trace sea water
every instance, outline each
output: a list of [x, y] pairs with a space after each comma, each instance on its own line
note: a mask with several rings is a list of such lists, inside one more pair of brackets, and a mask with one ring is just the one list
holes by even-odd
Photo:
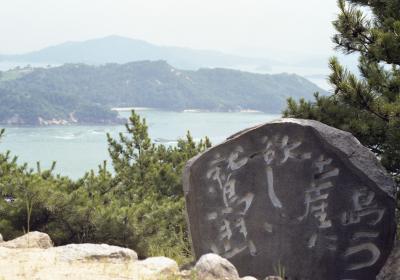
[[[55, 173], [71, 177], [75, 179], [82, 176], [91, 169], [97, 170], [99, 165], [106, 160], [111, 171], [112, 169], [107, 149], [106, 133], [116, 138], [120, 132], [126, 133], [124, 125], [105, 126], [97, 125], [70, 125], [66, 126], [26, 127], [5, 127], [6, 131], [5, 135], [0, 141], [0, 153], [10, 149], [12, 155], [18, 156], [18, 163], [27, 163], [31, 168], [36, 168], [36, 162], [40, 162], [42, 169], [49, 168], [54, 160], [56, 162]], [[174, 145], [179, 138], [184, 138], [189, 130], [196, 141], [207, 135], [213, 144], [218, 144], [231, 135], [243, 129], [278, 118], [281, 116], [254, 112], [217, 113], [191, 111], [187, 112], [170, 112], [149, 109], [137, 111], [141, 117], [145, 117], [149, 128], [149, 135], [154, 142], [166, 145]], [[122, 112], [120, 114], [127, 118], [130, 113]]]

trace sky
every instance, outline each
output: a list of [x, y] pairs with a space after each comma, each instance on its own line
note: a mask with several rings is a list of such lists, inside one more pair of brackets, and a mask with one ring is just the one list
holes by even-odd
[[147, 41], [154, 44], [187, 47], [198, 49], [209, 49], [247, 56], [266, 57], [274, 57], [279, 59], [327, 56], [333, 55], [331, 38], [334, 31], [331, 24], [337, 13], [336, 0], [161, 0], [1, 0], [0, 19], [0, 53], [5, 54], [22, 53], [69, 41], [79, 41], [112, 35], [119, 35]]

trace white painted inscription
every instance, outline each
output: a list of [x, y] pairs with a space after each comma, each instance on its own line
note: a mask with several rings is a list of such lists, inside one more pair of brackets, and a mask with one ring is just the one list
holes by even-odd
[[345, 225], [357, 224], [361, 222], [361, 219], [368, 219], [367, 223], [373, 226], [377, 225], [383, 218], [385, 210], [384, 208], [379, 208], [375, 202], [374, 204], [375, 192], [370, 191], [366, 188], [354, 189], [352, 198], [354, 210], [350, 211], [342, 214], [342, 224]]
[[317, 220], [319, 230], [314, 233], [310, 238], [308, 242], [308, 248], [315, 248], [319, 235], [323, 235], [319, 238], [324, 238], [328, 250], [335, 251], [337, 247], [337, 237], [333, 235], [328, 235], [326, 236], [321, 234], [321, 230], [331, 228], [333, 222], [329, 219], [327, 211], [328, 207], [328, 199], [330, 194], [330, 190], [334, 187], [333, 179], [338, 176], [340, 171], [332, 163], [332, 159], [328, 158], [323, 155], [321, 155], [314, 161], [312, 166], [314, 170], [313, 176], [310, 187], [305, 190], [305, 197], [304, 201], [305, 207], [305, 211], [303, 215], [297, 218], [300, 222], [311, 216]]
[[339, 175], [339, 169], [331, 165], [333, 159], [327, 158], [322, 154], [313, 164], [315, 171], [313, 175], [313, 179], [309, 188], [305, 190], [305, 212], [302, 216], [298, 218], [301, 221], [308, 217], [310, 215], [314, 216], [319, 222], [319, 228], [329, 228], [332, 224], [330, 220], [328, 219], [326, 209], [327, 211], [328, 204], [329, 190], [335, 186], [330, 179]]
[[267, 137], [267, 136], [262, 139], [262, 143], [266, 145], [265, 149], [263, 152], [263, 157], [266, 164], [267, 186], [267, 192], [270, 200], [275, 208], [281, 209], [283, 207], [282, 203], [276, 194], [274, 187], [274, 179], [273, 164], [278, 165], [282, 165], [290, 159], [294, 159], [303, 160], [311, 158], [311, 153], [299, 153], [296, 149], [300, 147], [302, 143], [299, 141], [290, 142], [289, 136], [286, 135], [282, 136], [277, 135], [273, 137]]
[[[375, 200], [375, 193], [369, 190], [365, 187], [357, 187], [353, 189], [352, 204], [353, 209], [342, 214], [342, 226], [348, 226], [363, 223], [365, 230], [356, 232], [354, 233], [349, 247], [344, 254], [344, 258], [348, 261], [347, 271], [353, 271], [358, 270], [372, 266], [378, 261], [381, 255], [380, 249], [376, 246], [374, 242], [379, 236], [379, 232], [371, 231], [371, 227], [377, 226], [382, 220], [385, 212], [384, 208], [378, 206], [378, 204]], [[361, 255], [363, 261], [357, 261]]]
[[248, 161], [248, 157], [241, 156], [244, 151], [241, 146], [237, 146], [229, 155], [226, 159], [217, 153], [215, 160], [210, 163], [210, 167], [207, 173], [207, 178], [215, 182], [216, 186], [211, 193], [217, 192], [221, 195], [222, 207], [215, 211], [207, 214], [207, 220], [216, 224], [218, 229], [218, 242], [214, 242], [211, 246], [211, 249], [214, 253], [219, 254], [227, 258], [231, 258], [244, 250], [248, 249], [251, 255], [255, 255], [257, 250], [253, 242], [248, 237], [248, 232], [245, 218], [250, 208], [254, 198], [254, 194], [249, 192], [244, 195], [240, 196], [236, 193], [237, 183], [233, 171], [237, 170], [246, 165]]
[[381, 254], [380, 250], [379, 249], [374, 243], [370, 242], [366, 243], [365, 243], [358, 245], [353, 246], [347, 249], [344, 255], [347, 258], [351, 256], [354, 256], [358, 254], [363, 253], [369, 254], [369, 258], [367, 261], [361, 262], [349, 263], [347, 269], [348, 270], [352, 271], [353, 270], [357, 270], [372, 266], [373, 265], [377, 262]]

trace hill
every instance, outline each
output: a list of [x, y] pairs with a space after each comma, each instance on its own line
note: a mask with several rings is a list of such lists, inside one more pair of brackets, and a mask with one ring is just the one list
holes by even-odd
[[169, 110], [179, 111], [187, 109], [197, 109], [213, 111], [236, 111], [249, 109], [272, 113], [279, 113], [285, 105], [287, 98], [291, 96], [297, 99], [303, 97], [309, 100], [315, 91], [324, 91], [307, 80], [294, 74], [280, 74], [274, 75], [249, 73], [235, 70], [221, 69], [202, 69], [195, 71], [179, 70], [171, 66], [164, 61], [142, 61], [123, 64], [109, 64], [98, 66], [93, 66], [82, 64], [67, 64], [59, 67], [49, 68], [28, 68], [16, 69], [0, 73], [0, 123], [19, 124], [41, 124], [63, 122], [96, 123], [112, 123], [117, 121], [115, 112], [110, 111], [111, 107], [151, 107]]
[[27, 63], [58, 64], [71, 63], [102, 64], [109, 63], [126, 63], [134, 61], [149, 60], [164, 60], [175, 67], [182, 69], [186, 69], [195, 70], [202, 67], [210, 67], [239, 68], [246, 65], [266, 68], [270, 65], [271, 61], [266, 59], [241, 57], [241, 56], [230, 55], [215, 51], [203, 50], [196, 50], [188, 48], [175, 47], [154, 45], [144, 41], [118, 36], [110, 36], [102, 38], [95, 39], [79, 42], [68, 42], [45, 48], [41, 50], [17, 55], [0, 55], [0, 61], [7, 61]]

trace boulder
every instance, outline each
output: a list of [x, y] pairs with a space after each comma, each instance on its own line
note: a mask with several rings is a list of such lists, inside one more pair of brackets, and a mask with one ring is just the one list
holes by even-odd
[[[104, 244], [73, 244], [64, 246], [55, 247], [47, 249], [33, 248], [25, 248], [11, 249], [0, 246], [0, 279], [29, 279], [52, 280], [112, 280], [132, 279], [145, 280], [166, 280], [179, 279], [179, 269], [177, 263], [173, 260], [168, 258], [162, 257], [149, 258], [142, 261], [137, 261], [137, 254], [132, 250], [115, 246], [111, 246]], [[181, 278], [184, 279], [193, 280], [189, 273], [189, 278]]]
[[240, 278], [240, 280], [258, 280], [254, 277], [250, 276], [247, 276]]
[[48, 235], [44, 233], [33, 231], [35, 232], [30, 232], [22, 236], [12, 240], [5, 242], [1, 242], [0, 245], [2, 247], [10, 248], [14, 249], [31, 248], [38, 248], [45, 249], [53, 247], [53, 243], [49, 236], [50, 235]]
[[234, 265], [226, 259], [223, 258], [218, 255], [210, 253], [211, 254], [206, 254], [201, 257], [196, 264], [194, 268], [199, 279], [210, 280], [218, 279], [223, 280], [235, 280], [239, 279], [239, 275]]
[[57, 259], [64, 261], [88, 261], [95, 260], [118, 261], [136, 261], [138, 258], [136, 252], [130, 249], [104, 244], [88, 244], [71, 244], [63, 246], [56, 247], [52, 249], [56, 254]]
[[160, 279], [172, 279], [179, 274], [179, 268], [175, 260], [165, 257], [151, 257], [141, 261], [137, 262], [133, 277], [133, 279], [153, 280]]
[[3, 242], [4, 242], [2, 235], [0, 233], [0, 243]]
[[183, 269], [185, 270], [181, 270], [177, 275], [177, 279], [184, 280], [191, 280], [196, 279], [195, 277], [196, 274], [194, 270], [189, 270]]
[[281, 267], [289, 279], [326, 280], [351, 279], [374, 280], [389, 256], [394, 244], [396, 227], [395, 212], [394, 181], [381, 165], [374, 154], [349, 133], [312, 120], [282, 119], [242, 131], [230, 137], [224, 142], [209, 149], [188, 162], [183, 175], [183, 183], [188, 221], [194, 253], [197, 259], [205, 254], [214, 253], [228, 260], [235, 266], [240, 276], [250, 275], [262, 279], [269, 275], [276, 275], [277, 268]]
[[376, 279], [377, 280], [396, 280], [400, 279], [400, 245], [399, 242], [393, 250], [389, 258], [379, 274]]

